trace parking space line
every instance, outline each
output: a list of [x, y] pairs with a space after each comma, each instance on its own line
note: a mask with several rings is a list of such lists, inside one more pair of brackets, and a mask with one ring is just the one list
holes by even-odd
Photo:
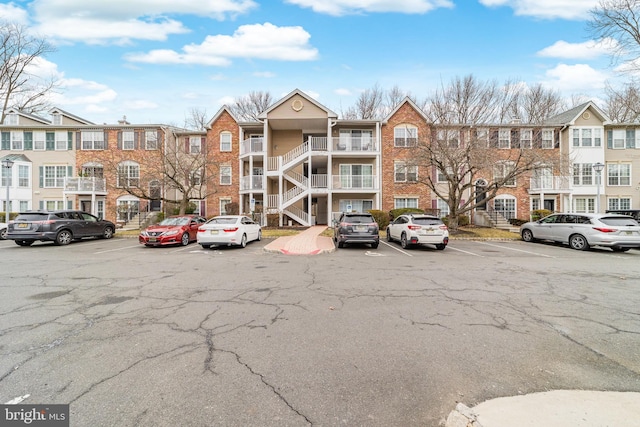
[[393, 249], [399, 252], [410, 257], [414, 256], [413, 255], [403, 250], [398, 248], [394, 245], [388, 243], [384, 241], [380, 240], [380, 243], [384, 244]]
[[503, 249], [520, 252], [538, 256], [550, 258], [555, 258], [557, 257], [549, 255], [528, 251], [519, 249], [511, 248], [510, 247], [497, 245], [484, 242], [479, 242], [477, 243], [481, 244], [498, 248]]
[[447, 249], [461, 252], [467, 254], [479, 257], [483, 257], [485, 256], [481, 255], [463, 250], [453, 247], [450, 245], [448, 245]]
[[96, 252], [93, 253], [95, 254], [102, 254], [110, 252], [114, 252], [116, 251], [139, 247], [139, 245], [135, 245], [137, 246], [130, 246], [112, 249]]

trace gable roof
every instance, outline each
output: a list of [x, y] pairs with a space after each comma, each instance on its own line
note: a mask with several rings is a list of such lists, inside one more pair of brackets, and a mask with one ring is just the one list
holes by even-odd
[[291, 92], [269, 107], [257, 117], [260, 119], [266, 119], [268, 114], [272, 111], [280, 106], [289, 100], [296, 95], [300, 96], [318, 108], [326, 112], [329, 118], [337, 119], [338, 115], [334, 112], [318, 102], [300, 90], [296, 89]]
[[544, 121], [544, 124], [549, 125], [571, 125], [575, 124], [576, 119], [582, 115], [586, 110], [590, 108], [598, 115], [600, 120], [604, 123], [610, 122], [609, 118], [596, 104], [591, 101], [588, 101], [571, 109], [550, 118]]
[[35, 121], [39, 122], [43, 124], [51, 124], [51, 121], [37, 115], [25, 112], [21, 110], [14, 108], [12, 108], [7, 111], [7, 114], [16, 114]]
[[206, 127], [207, 129], [211, 129], [213, 125], [214, 122], [218, 120], [223, 113], [226, 112], [231, 116], [236, 123], [238, 122], [237, 118], [234, 115], [230, 109], [227, 105], [223, 105], [213, 117], [207, 122]]
[[49, 113], [52, 114], [57, 113], [86, 125], [93, 125], [96, 124], [89, 121], [78, 116], [72, 114], [68, 112], [57, 107], [55, 107], [51, 109], [50, 108]]
[[428, 122], [430, 121], [422, 109], [418, 107], [412, 99], [407, 96], [388, 114], [386, 118], [384, 118], [383, 123], [388, 122], [393, 115], [396, 114], [399, 109], [406, 104], [407, 104], [417, 112], [418, 112], [425, 121]]

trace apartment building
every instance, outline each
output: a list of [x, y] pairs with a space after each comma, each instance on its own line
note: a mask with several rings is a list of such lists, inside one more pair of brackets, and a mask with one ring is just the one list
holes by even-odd
[[[256, 121], [239, 121], [227, 107], [222, 107], [210, 120], [205, 131], [190, 131], [163, 125], [135, 125], [124, 119], [113, 125], [98, 125], [56, 108], [48, 119], [11, 110], [1, 128], [0, 158], [14, 161], [14, 168], [2, 170], [2, 187], [10, 186], [11, 210], [78, 208], [124, 224], [142, 212], [173, 210], [160, 200], [180, 198], [177, 190], [166, 183], [168, 155], [206, 156], [205, 167], [190, 172], [188, 178], [206, 189], [190, 200], [199, 214], [209, 216], [226, 213], [229, 206], [236, 203], [240, 212], [264, 214], [261, 221], [282, 226], [297, 225], [330, 224], [337, 213], [348, 210], [388, 210], [405, 207], [417, 207], [443, 216], [448, 214], [447, 202], [430, 191], [421, 178], [428, 176], [445, 190], [445, 174], [433, 166], [415, 164], [416, 144], [445, 140], [450, 144], [476, 144], [486, 148], [494, 160], [493, 165], [478, 173], [462, 200], [480, 200], [493, 179], [507, 173], [513, 159], [525, 150], [540, 158], [540, 166], [527, 175], [518, 177], [500, 188], [496, 198], [476, 209], [505, 217], [527, 219], [532, 210], [544, 208], [553, 211], [593, 212], [597, 209], [640, 209], [640, 181], [632, 175], [640, 166], [640, 124], [613, 124], [593, 102], [585, 103], [537, 125], [519, 123], [474, 125], [458, 124], [434, 125], [410, 99], [405, 99], [385, 118], [378, 120], [345, 120], [303, 92], [296, 89], [265, 110]], [[126, 189], [136, 186], [145, 197], [134, 196]], [[600, 176], [593, 165], [604, 165]]]

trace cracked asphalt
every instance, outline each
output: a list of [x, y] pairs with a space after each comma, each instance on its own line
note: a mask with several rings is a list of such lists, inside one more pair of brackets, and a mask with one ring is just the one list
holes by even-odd
[[194, 244], [181, 248], [143, 248], [133, 239], [89, 240], [61, 247], [40, 243], [20, 248], [11, 241], [0, 241], [0, 402], [29, 394], [24, 403], [69, 403], [71, 426], [439, 426], [459, 401], [470, 406], [497, 397], [560, 389], [640, 391], [640, 249], [618, 254], [604, 249], [580, 252], [559, 245], [500, 242], [453, 241], [444, 252], [427, 247], [406, 251], [383, 241], [378, 249], [351, 247], [316, 256], [290, 256], [262, 251], [268, 240], [250, 243], [245, 249], [224, 248], [205, 250]]

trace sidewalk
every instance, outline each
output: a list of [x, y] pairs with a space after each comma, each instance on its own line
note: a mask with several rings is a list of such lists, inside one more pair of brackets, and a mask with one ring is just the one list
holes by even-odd
[[498, 398], [481, 403], [471, 409], [460, 403], [448, 416], [445, 427], [608, 427], [635, 427], [640, 425], [640, 393], [626, 392], [607, 392], [576, 390], [560, 390], [519, 396]]
[[335, 246], [331, 237], [319, 236], [327, 227], [325, 226], [313, 226], [296, 235], [292, 236], [279, 237], [265, 246], [264, 250], [270, 252], [277, 252], [289, 255], [314, 255], [322, 253], [327, 253], [335, 251]]

